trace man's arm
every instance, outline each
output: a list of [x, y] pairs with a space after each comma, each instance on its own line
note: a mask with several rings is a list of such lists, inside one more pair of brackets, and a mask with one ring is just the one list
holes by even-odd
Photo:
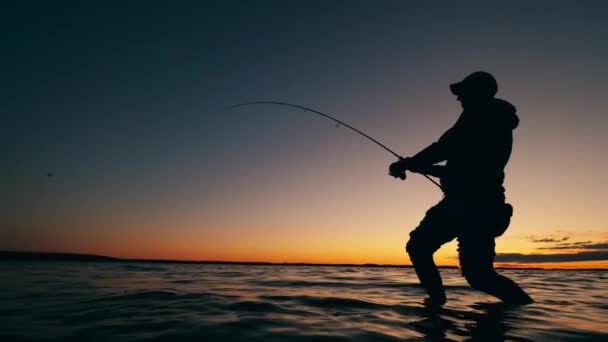
[[[430, 145], [412, 157], [401, 159], [391, 164], [389, 168], [389, 175], [390, 175], [396, 178], [406, 179], [402, 176], [408, 169], [414, 172], [422, 173], [440, 177], [444, 173], [442, 168], [438, 168], [430, 170], [434, 164], [447, 160], [449, 148], [455, 143], [457, 133], [462, 125], [463, 116], [461, 115], [453, 126], [449, 129], [434, 143]], [[423, 171], [432, 171], [430, 172], [418, 172]]]
[[415, 172], [415, 169], [424, 169], [447, 159], [447, 151], [454, 138], [454, 127], [452, 127], [441, 136], [437, 142], [433, 143], [409, 159], [408, 168]]
[[422, 168], [410, 167], [408, 169], [409, 171], [426, 175], [429, 175], [437, 178], [441, 178], [444, 176], [445, 172], [445, 166], [443, 165], [429, 165], [431, 166], [421, 167]]
[[426, 174], [441, 178], [443, 171], [443, 167], [433, 165], [447, 159], [447, 151], [448, 147], [452, 142], [454, 134], [454, 127], [452, 127], [442, 135], [438, 141], [430, 145], [412, 157], [399, 160], [391, 164], [389, 168], [389, 174], [394, 177], [404, 179], [403, 175], [406, 170], [418, 173]]

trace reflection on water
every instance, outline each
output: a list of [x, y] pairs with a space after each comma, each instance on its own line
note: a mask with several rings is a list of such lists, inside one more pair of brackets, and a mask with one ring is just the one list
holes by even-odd
[[0, 339], [4, 341], [18, 338], [28, 340], [112, 340], [137, 341], [143, 340], [274, 341], [395, 341], [424, 339], [446, 341], [529, 341], [608, 340], [608, 271], [510, 270], [501, 271], [523, 286], [536, 300], [535, 304], [521, 308], [505, 306], [490, 297], [470, 289], [455, 268], [442, 270], [449, 300], [443, 311], [436, 311], [422, 305], [423, 291], [418, 286], [412, 268], [388, 268], [221, 265], [122, 263], [0, 262], [0, 311]]

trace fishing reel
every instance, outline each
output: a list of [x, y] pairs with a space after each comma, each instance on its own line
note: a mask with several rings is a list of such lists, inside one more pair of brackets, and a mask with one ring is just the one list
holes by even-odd
[[398, 161], [393, 163], [389, 168], [389, 174], [394, 177], [403, 180], [405, 180], [407, 176], [406, 177], [406, 173], [407, 167], [406, 166], [409, 158], [407, 158], [399, 157]]

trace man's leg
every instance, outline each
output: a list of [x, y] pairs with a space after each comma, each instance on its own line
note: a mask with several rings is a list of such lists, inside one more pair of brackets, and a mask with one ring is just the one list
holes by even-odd
[[493, 262], [495, 254], [495, 244], [493, 236], [484, 236], [469, 234], [469, 236], [458, 236], [459, 245], [458, 249], [462, 273], [472, 287], [501, 299], [504, 303], [515, 305], [523, 305], [532, 303], [533, 299], [518, 286], [515, 282], [508, 278], [497, 273], [493, 267]]
[[441, 245], [450, 241], [455, 237], [448, 229], [448, 216], [444, 201], [428, 210], [420, 225], [410, 233], [410, 238], [406, 246], [406, 250], [414, 267], [422, 286], [428, 293], [432, 304], [442, 305], [446, 300], [445, 292], [443, 286], [441, 277], [435, 264], [433, 258], [434, 252], [439, 249]]

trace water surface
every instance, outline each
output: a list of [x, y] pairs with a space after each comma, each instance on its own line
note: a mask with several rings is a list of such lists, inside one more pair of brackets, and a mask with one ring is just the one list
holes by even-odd
[[522, 285], [536, 300], [535, 304], [520, 308], [506, 307], [493, 298], [470, 289], [457, 269], [441, 269], [448, 295], [448, 303], [442, 311], [434, 312], [423, 305], [424, 294], [411, 268], [377, 268], [355, 267], [190, 264], [158, 263], [61, 262], [0, 262], [0, 340], [64, 341], [150, 341], [163, 340], [218, 341], [413, 341], [429, 340], [450, 341], [608, 341], [608, 271], [538, 270], [500, 270]]

